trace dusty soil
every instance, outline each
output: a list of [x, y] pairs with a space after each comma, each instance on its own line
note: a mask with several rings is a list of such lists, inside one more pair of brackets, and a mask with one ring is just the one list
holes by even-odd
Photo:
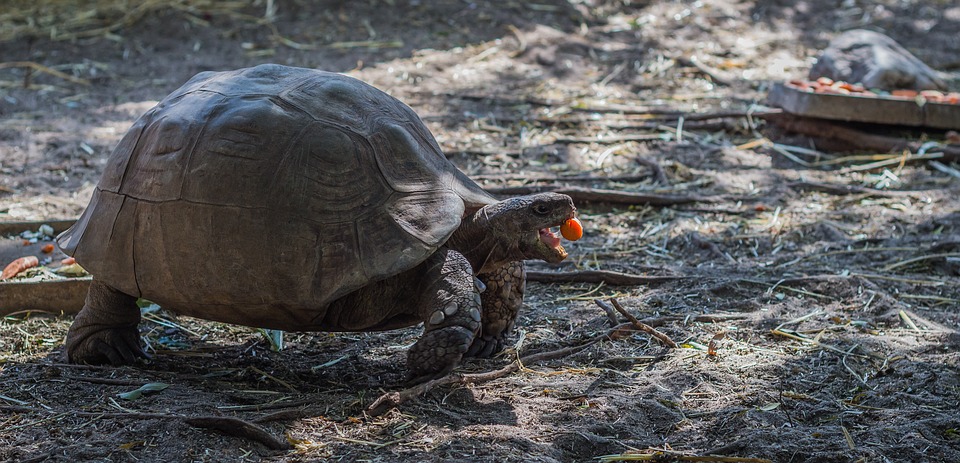
[[[537, 364], [489, 382], [436, 389], [379, 417], [365, 415], [365, 407], [383, 392], [402, 390], [404, 351], [418, 337], [418, 328], [378, 334], [286, 334], [286, 348], [276, 353], [259, 331], [159, 313], [140, 325], [154, 360], [124, 368], [73, 366], [58, 361], [71, 316], [6, 317], [0, 324], [0, 461], [589, 461], [602, 455], [610, 462], [657, 450], [675, 455], [748, 457], [779, 462], [960, 462], [960, 260], [960, 180], [920, 162], [870, 167], [872, 152], [810, 154], [778, 145], [817, 148], [817, 141], [785, 133], [757, 118], [731, 115], [759, 111], [770, 82], [804, 76], [816, 53], [836, 32], [862, 26], [886, 32], [935, 68], [950, 72], [954, 91], [960, 66], [960, 7], [949, 1], [652, 1], [512, 2], [462, 1], [278, 2], [272, 16], [265, 2], [172, 2], [7, 2], [1, 16], [0, 63], [35, 62], [64, 74], [58, 75], [11, 64], [0, 70], [0, 221], [78, 217], [113, 146], [136, 117], [195, 73], [273, 62], [345, 72], [395, 94], [419, 112], [453, 161], [488, 188], [568, 186], [691, 197], [692, 202], [658, 206], [600, 201], [579, 203], [587, 237], [567, 247], [573, 256], [561, 266], [533, 265], [540, 272], [601, 270], [674, 277], [647, 285], [531, 282], [513, 345], [498, 359], [466, 361], [461, 372], [490, 372], [523, 355], [578, 345], [607, 330], [609, 320], [592, 299], [616, 297], [635, 316], [664, 322], [658, 329], [682, 345], [671, 350], [642, 333], [596, 344], [572, 356]], [[235, 416], [293, 444], [293, 450], [271, 450], [258, 440], [186, 424], [183, 416]], [[131, 401], [117, 395], [157, 381], [170, 387]], [[943, 141], [944, 132], [910, 132], [918, 140]], [[693, 321], [701, 314], [723, 315], [715, 322]], [[725, 118], [698, 118], [723, 111]]]

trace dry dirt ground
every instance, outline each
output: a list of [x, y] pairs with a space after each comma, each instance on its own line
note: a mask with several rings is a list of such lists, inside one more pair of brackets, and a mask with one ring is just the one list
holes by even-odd
[[[567, 247], [573, 256], [560, 266], [533, 265], [540, 272], [570, 272], [558, 283], [531, 282], [513, 345], [498, 359], [466, 361], [461, 372], [493, 371], [524, 355], [579, 345], [609, 329], [608, 316], [592, 300], [613, 298], [681, 345], [672, 350], [643, 333], [598, 343], [570, 356], [530, 365], [501, 378], [471, 385], [439, 387], [378, 417], [364, 412], [381, 393], [403, 389], [405, 349], [418, 337], [418, 328], [375, 334], [286, 334], [286, 348], [276, 353], [261, 332], [158, 312], [140, 326], [154, 360], [124, 368], [80, 367], [58, 363], [70, 315], [9, 316], [0, 323], [0, 461], [516, 461], [533, 462], [622, 461], [660, 451], [672, 458], [714, 455], [780, 462], [960, 462], [960, 180], [918, 161], [871, 166], [879, 152], [813, 152], [817, 142], [777, 130], [757, 116], [770, 82], [804, 76], [815, 55], [837, 32], [861, 26], [886, 32], [935, 68], [950, 72], [955, 91], [960, 63], [960, 6], [951, 0], [494, 1], [103, 1], [9, 0], [0, 13], [0, 221], [78, 217], [114, 144], [137, 116], [198, 71], [230, 69], [272, 62], [344, 72], [369, 82], [408, 102], [423, 118], [452, 160], [484, 186], [501, 192], [576, 186], [599, 200], [578, 202], [587, 236]], [[240, 418], [293, 445], [291, 450], [271, 450], [254, 437], [216, 431], [186, 418], [211, 415]], [[667, 278], [649, 284], [619, 285], [571, 281], [593, 269]], [[634, 195], [623, 200], [598, 190], [668, 195], [673, 204], [649, 204]], [[170, 387], [131, 401], [117, 395], [158, 381]], [[912, 132], [917, 140], [944, 141], [944, 132]]]

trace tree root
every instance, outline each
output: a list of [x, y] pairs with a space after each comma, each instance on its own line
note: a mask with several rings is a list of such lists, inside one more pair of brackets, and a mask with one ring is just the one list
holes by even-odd
[[279, 439], [268, 432], [259, 426], [241, 419], [233, 417], [219, 416], [200, 416], [196, 417], [183, 418], [184, 422], [194, 427], [209, 429], [219, 432], [226, 435], [259, 442], [272, 450], [289, 450], [291, 446], [287, 441]]

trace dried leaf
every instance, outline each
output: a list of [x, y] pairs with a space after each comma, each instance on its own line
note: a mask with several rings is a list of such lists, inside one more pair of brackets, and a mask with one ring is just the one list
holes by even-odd
[[118, 397], [127, 400], [136, 400], [149, 393], [159, 392], [169, 387], [169, 385], [164, 383], [148, 383], [135, 390], [124, 393], [117, 394]]
[[722, 331], [716, 334], [715, 334], [713, 338], [709, 341], [708, 346], [707, 352], [709, 356], [717, 356], [717, 345], [720, 341], [724, 339], [726, 332]]
[[72, 277], [76, 277], [85, 276], [88, 274], [80, 265], [76, 263], [71, 264], [62, 266], [53, 270], [56, 274], [64, 276]]
[[284, 346], [283, 336], [285, 332], [281, 330], [265, 329], [259, 329], [263, 336], [267, 339], [271, 346], [271, 351], [278, 352], [282, 350]]

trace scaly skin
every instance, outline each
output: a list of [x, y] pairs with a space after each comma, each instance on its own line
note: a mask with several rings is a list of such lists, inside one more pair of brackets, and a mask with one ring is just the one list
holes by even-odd
[[455, 251], [444, 248], [429, 258], [427, 263], [433, 263], [425, 274], [426, 281], [430, 281], [421, 298], [421, 307], [427, 308], [423, 334], [409, 351], [407, 360], [409, 383], [418, 383], [444, 376], [457, 366], [473, 341], [480, 327], [481, 317], [481, 298], [475, 286], [472, 269], [465, 256]]
[[525, 287], [525, 269], [522, 261], [517, 261], [506, 264], [493, 272], [477, 274], [477, 278], [485, 285], [485, 290], [481, 293], [482, 315], [481, 329], [466, 355], [470, 357], [488, 358], [500, 352], [504, 348], [506, 335], [512, 331], [522, 304]]
[[136, 298], [118, 291], [94, 279], [91, 284], [84, 306], [69, 329], [66, 339], [66, 357], [69, 362], [98, 364], [107, 363], [118, 365], [133, 363], [138, 357], [147, 358], [142, 349], [137, 328], [140, 318], [140, 311], [136, 304]]

